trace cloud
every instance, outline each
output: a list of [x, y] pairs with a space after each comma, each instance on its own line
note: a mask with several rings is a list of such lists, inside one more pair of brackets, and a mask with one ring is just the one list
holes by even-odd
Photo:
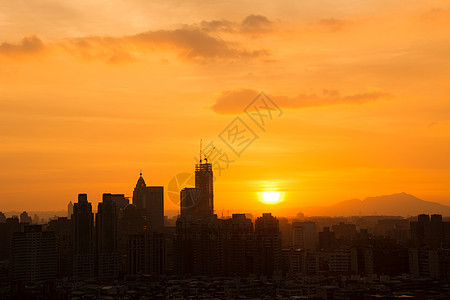
[[[282, 108], [298, 109], [302, 108], [343, 104], [358, 104], [367, 102], [376, 101], [389, 95], [387, 93], [380, 91], [359, 93], [345, 96], [341, 96], [339, 92], [335, 90], [323, 90], [321, 94], [300, 94], [294, 97], [280, 96], [269, 96], [276, 104]], [[218, 97], [215, 104], [210, 108], [215, 112], [221, 114], [238, 114], [244, 111], [245, 107], [259, 94], [256, 90], [248, 89], [236, 89], [238, 90], [225, 91]]]
[[237, 23], [226, 20], [214, 20], [212, 21], [202, 21], [200, 24], [200, 29], [205, 32], [236, 32], [240, 29]]
[[232, 46], [225, 41], [217, 37], [212, 36], [198, 28], [191, 28], [187, 27], [183, 29], [151, 31], [130, 37], [134, 42], [142, 43], [148, 45], [165, 45], [172, 46], [180, 50], [180, 56], [192, 60], [203, 59], [226, 58], [252, 58], [260, 56], [267, 55], [267, 51], [263, 50], [250, 51]]
[[231, 32], [248, 32], [255, 33], [262, 32], [267, 29], [271, 22], [266, 17], [251, 15], [244, 19], [242, 24], [234, 23], [226, 20], [216, 21], [204, 21], [199, 24], [185, 25], [180, 28], [171, 30], [158, 30], [143, 32], [138, 34], [119, 37], [109, 37], [95, 36], [61, 39], [51, 44], [44, 44], [39, 37], [35, 36], [26, 37], [20, 42], [16, 44], [4, 43], [0, 45], [0, 54], [11, 55], [34, 54], [40, 52], [46, 47], [56, 47], [78, 58], [86, 60], [103, 60], [109, 63], [120, 63], [134, 61], [139, 57], [155, 51], [174, 51], [178, 53], [180, 59], [195, 62], [235, 59], [252, 59], [269, 55], [268, 51], [264, 49], [249, 50], [239, 41], [222, 39], [218, 33]]
[[271, 30], [272, 24], [272, 22], [268, 20], [265, 16], [259, 15], [249, 15], [242, 21], [241, 28], [242, 31], [254, 34], [257, 33], [262, 33]]
[[205, 32], [226, 33], [231, 33], [247, 35], [247, 34], [256, 35], [265, 33], [271, 31], [273, 28], [273, 24], [267, 17], [260, 15], [248, 15], [241, 23], [225, 20], [201, 21], [199, 28]]
[[221, 114], [233, 114], [242, 112], [247, 105], [258, 95], [257, 91], [249, 89], [237, 89], [239, 90], [226, 91], [222, 93], [216, 101], [216, 103], [210, 108], [215, 112]]
[[29, 55], [38, 53], [44, 50], [45, 46], [41, 39], [37, 35], [28, 36], [23, 38], [20, 42], [15, 44], [13, 43], [2, 43], [0, 46], [0, 54], [11, 56]]

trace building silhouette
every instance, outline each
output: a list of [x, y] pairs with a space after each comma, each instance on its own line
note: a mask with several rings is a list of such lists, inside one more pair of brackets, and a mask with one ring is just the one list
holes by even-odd
[[57, 275], [57, 251], [56, 238], [54, 232], [46, 231], [42, 231], [42, 225], [26, 225], [22, 232], [15, 232], [12, 237], [11, 250], [12, 250], [11, 261], [12, 280], [22, 280], [26, 283], [33, 283], [38, 281], [51, 280], [55, 280]]
[[223, 226], [224, 258], [224, 263], [223, 263], [225, 270], [224, 272], [226, 276], [240, 276], [244, 277], [254, 273], [255, 266], [254, 255], [255, 246], [253, 224], [251, 219], [246, 218], [245, 214], [233, 214], [231, 219], [222, 220]]
[[148, 186], [146, 185], [141, 173], [133, 192], [133, 204], [129, 204], [121, 210], [119, 221], [119, 241], [122, 270], [127, 274], [131, 275], [142, 274], [162, 274], [166, 272], [166, 237], [164, 231], [164, 190], [162, 186]]
[[164, 225], [164, 190], [162, 186], [150, 186], [146, 187], [144, 200], [146, 219], [147, 227], [152, 230], [161, 229]]
[[98, 209], [96, 215], [96, 220], [95, 224], [96, 232], [96, 242], [97, 274], [99, 279], [117, 278], [119, 271], [118, 233], [118, 220], [115, 202], [111, 198], [111, 194], [103, 194], [103, 201], [98, 204]]
[[73, 212], [73, 203], [71, 201], [68, 203], [67, 210], [67, 218], [70, 219], [71, 219]]
[[314, 222], [292, 222], [293, 245], [294, 248], [299, 248], [311, 250], [316, 250], [317, 239], [316, 226]]
[[2, 223], [6, 223], [6, 219], [7, 219], [6, 215], [2, 212], [0, 210], [0, 224]]
[[281, 234], [279, 230], [279, 225], [278, 220], [269, 213], [263, 213], [262, 217], [258, 217], [255, 222], [255, 250], [254, 254], [255, 260], [255, 270], [257, 274], [272, 275], [277, 271], [281, 271]]
[[6, 260], [10, 258], [11, 248], [11, 242], [13, 233], [22, 231], [22, 227], [25, 225], [20, 223], [18, 218], [16, 217], [12, 217], [14, 218], [7, 218], [5, 222], [6, 223], [0, 223], [0, 241], [1, 239], [0, 248], [0, 259], [2, 260]]
[[26, 211], [23, 211], [20, 215], [20, 222], [23, 223], [31, 224], [32, 223], [32, 219], [28, 214]]
[[142, 172], [140, 172], [140, 177], [139, 177], [133, 192], [132, 203], [139, 209], [143, 209], [145, 204], [145, 197], [146, 185], [145, 181], [142, 176]]
[[95, 269], [94, 260], [94, 216], [92, 212], [92, 205], [87, 200], [87, 194], [78, 194], [78, 202], [74, 204], [74, 209], [72, 217], [73, 233], [73, 276], [76, 278], [86, 279], [93, 278]]
[[417, 221], [410, 222], [411, 239], [414, 241], [416, 246], [420, 246], [426, 244], [436, 248], [441, 246], [448, 247], [450, 244], [450, 222], [443, 222], [442, 215], [434, 214], [430, 216], [426, 214], [420, 214]]
[[212, 164], [206, 162], [195, 165], [195, 188], [185, 188], [180, 193], [180, 207], [181, 215], [178, 219], [176, 225], [175, 257], [176, 261], [176, 271], [183, 274], [207, 275], [212, 276], [213, 274], [220, 275], [224, 274], [224, 249], [222, 223], [214, 214], [213, 203], [213, 177]]
[[119, 218], [122, 210], [129, 204], [129, 198], [124, 195], [125, 194], [118, 194], [104, 193], [102, 197], [104, 197], [101, 199], [109, 199], [114, 203], [116, 210], [116, 214], [117, 218]]
[[319, 249], [328, 250], [330, 250], [335, 247], [336, 241], [334, 232], [331, 232], [329, 227], [324, 227], [322, 232], [319, 232]]
[[48, 224], [47, 231], [52, 231], [55, 233], [57, 248], [57, 278], [72, 277], [73, 261], [73, 233], [72, 220], [65, 217], [61, 217], [55, 220], [51, 220]]
[[184, 218], [195, 219], [199, 219], [211, 216], [214, 214], [213, 192], [213, 178], [212, 163], [203, 163], [201, 162], [195, 166], [195, 188], [185, 188], [180, 193], [180, 206], [181, 216]]

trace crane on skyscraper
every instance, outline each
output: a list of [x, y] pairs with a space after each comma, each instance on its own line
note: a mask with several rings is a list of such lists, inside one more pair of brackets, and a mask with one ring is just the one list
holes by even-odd
[[207, 155], [206, 154], [204, 159], [207, 164], [208, 162], [208, 158], [212, 153], [215, 149], [215, 145]]
[[[208, 158], [212, 153], [215, 149], [216, 148], [215, 146], [211, 149], [207, 155], [202, 152], [202, 138], [200, 141], [200, 153], [199, 151], [200, 159], [199, 161], [200, 163], [201, 164], [203, 160], [205, 160], [205, 164], [206, 163], [208, 162]], [[204, 155], [204, 159], [203, 158], [202, 160], [202, 154]]]

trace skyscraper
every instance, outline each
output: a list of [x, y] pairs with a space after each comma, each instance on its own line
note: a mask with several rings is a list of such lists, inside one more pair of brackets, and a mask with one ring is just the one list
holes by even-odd
[[57, 246], [57, 277], [59, 278], [72, 276], [73, 262], [73, 233], [72, 220], [65, 217], [61, 217], [57, 219], [51, 220], [48, 224], [47, 231], [52, 231], [55, 233]]
[[162, 186], [147, 186], [142, 176], [142, 171], [133, 192], [133, 203], [136, 207], [142, 214], [145, 220], [145, 228], [154, 230], [152, 229], [162, 228], [164, 225], [164, 192]]
[[111, 200], [111, 194], [104, 194], [102, 203], [98, 203], [98, 211], [96, 215], [96, 228], [97, 256], [98, 278], [117, 278], [119, 271], [119, 260], [118, 245], [117, 216], [115, 203]]
[[93, 239], [94, 227], [94, 217], [92, 211], [92, 205], [87, 200], [87, 194], [78, 194], [78, 202], [74, 204], [74, 210], [72, 219], [73, 229], [73, 276], [77, 278], [86, 279], [94, 277], [94, 243]]
[[253, 224], [251, 219], [246, 218], [245, 214], [233, 214], [231, 219], [222, 220], [223, 224], [224, 254], [224, 259], [225, 275], [230, 276], [247, 276], [254, 272], [254, 239]]
[[180, 203], [181, 217], [177, 220], [176, 229], [175, 256], [177, 260], [176, 265], [177, 270], [181, 273], [185, 273], [214, 276], [222, 275], [224, 270], [223, 236], [222, 223], [214, 214], [213, 203], [213, 179], [212, 164], [201, 162], [195, 166], [195, 188], [185, 188], [180, 193]]
[[104, 193], [103, 195], [103, 199], [109, 198], [114, 204], [116, 208], [116, 213], [119, 218], [120, 215], [120, 211], [124, 209], [129, 203], [129, 199], [127, 196], [126, 198], [124, 194], [116, 194]]
[[213, 178], [212, 163], [201, 163], [201, 162], [195, 166], [195, 188], [186, 188], [181, 191], [180, 196], [180, 208], [182, 217], [187, 217], [191, 219], [201, 219], [214, 214], [213, 193]]
[[142, 172], [140, 172], [140, 177], [139, 177], [135, 187], [133, 193], [132, 203], [139, 209], [143, 209], [145, 204], [145, 198], [146, 184], [142, 176]]
[[175, 249], [176, 247], [176, 268], [179, 273], [200, 275], [213, 276], [219, 276], [223, 275], [224, 269], [223, 236], [222, 220], [218, 219], [216, 215], [213, 215], [202, 218], [181, 218], [177, 219]]
[[200, 163], [196, 165], [195, 174], [195, 187], [200, 190], [200, 198], [198, 203], [196, 209], [199, 213], [207, 215], [214, 215], [213, 190], [213, 178], [212, 163]]
[[281, 270], [281, 234], [279, 230], [279, 225], [278, 220], [269, 213], [263, 213], [263, 217], [258, 217], [255, 222], [255, 264], [256, 272], [260, 274], [271, 275], [276, 271]]
[[73, 212], [73, 205], [71, 201], [70, 201], [68, 205], [68, 211], [67, 218], [70, 219], [71, 219]]
[[161, 229], [164, 225], [164, 199], [163, 194], [164, 196], [164, 191], [162, 186], [150, 186], [146, 188], [145, 193], [144, 204], [146, 212], [147, 225], [149, 229], [153, 230], [157, 229]]

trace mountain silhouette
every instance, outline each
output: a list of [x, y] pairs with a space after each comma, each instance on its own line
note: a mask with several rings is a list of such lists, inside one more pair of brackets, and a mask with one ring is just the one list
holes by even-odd
[[414, 216], [422, 213], [431, 214], [441, 214], [444, 216], [450, 216], [450, 206], [448, 206], [435, 202], [426, 201], [409, 194], [403, 192], [390, 195], [385, 195], [373, 197], [368, 197], [363, 200], [353, 199], [340, 202], [336, 204], [324, 207], [310, 207], [302, 208], [301, 212], [308, 216], [346, 216], [369, 215]]

